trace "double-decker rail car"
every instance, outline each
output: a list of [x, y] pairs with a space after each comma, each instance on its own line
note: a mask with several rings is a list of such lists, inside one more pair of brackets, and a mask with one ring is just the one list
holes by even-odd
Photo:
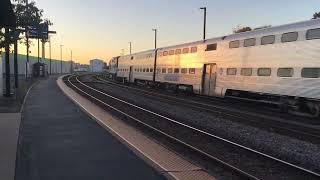
[[129, 56], [123, 56], [118, 59], [117, 76], [122, 78], [129, 82], [148, 82], [150, 84], [157, 84], [176, 87], [178, 89], [184, 89], [198, 94], [212, 96], [218, 96], [223, 97], [228, 96], [266, 101], [278, 104], [284, 110], [290, 109], [307, 111], [318, 117], [320, 111], [320, 20], [318, 19], [285, 25], [255, 30], [196, 42], [161, 48], [154, 50], [147, 51]]

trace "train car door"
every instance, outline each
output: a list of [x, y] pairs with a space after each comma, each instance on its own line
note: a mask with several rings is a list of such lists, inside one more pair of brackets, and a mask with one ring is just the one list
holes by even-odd
[[133, 77], [133, 66], [130, 66], [129, 73], [129, 82], [134, 82]]
[[203, 86], [202, 84], [203, 90], [203, 95], [213, 96], [215, 93], [216, 82], [217, 70], [216, 64], [206, 64], [204, 65], [203, 74]]

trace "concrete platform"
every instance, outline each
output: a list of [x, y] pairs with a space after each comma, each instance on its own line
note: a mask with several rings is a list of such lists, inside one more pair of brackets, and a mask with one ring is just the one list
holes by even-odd
[[19, 113], [0, 113], [0, 179], [3, 180], [12, 180], [14, 179], [15, 171], [15, 166], [17, 147], [19, 133], [19, 129], [21, 118], [21, 114]]
[[147, 162], [152, 166], [162, 172], [167, 178], [171, 179], [192, 180], [196, 179], [207, 180], [215, 180], [215, 178], [208, 174], [205, 170], [198, 166], [188, 161], [179, 155], [158, 143], [151, 138], [120, 120], [82, 96], [64, 84], [61, 79], [58, 79], [57, 83], [64, 93], [69, 97], [77, 104], [88, 114], [94, 119], [102, 126], [116, 137], [125, 144], [133, 151]]
[[43, 80], [31, 90], [26, 102], [22, 116], [20, 136], [19, 141], [15, 180], [70, 180], [75, 179], [79, 180], [120, 179], [164, 179], [163, 176], [151, 167], [87, 115], [67, 97], [63, 95], [62, 91], [56, 86], [56, 79], [50, 78], [47, 80]]

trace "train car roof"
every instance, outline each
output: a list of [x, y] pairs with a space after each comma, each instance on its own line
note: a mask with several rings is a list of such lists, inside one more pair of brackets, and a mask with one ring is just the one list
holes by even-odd
[[[219, 37], [212, 38], [206, 39], [204, 42], [203, 40], [185, 43], [171, 46], [169, 46], [158, 48], [159, 51], [174, 49], [186, 47], [195, 46], [202, 44], [206, 44], [215, 43], [223, 41], [241, 40], [243, 39], [256, 37], [260, 37], [268, 35], [273, 35], [294, 31], [298, 31], [306, 29], [319, 28], [320, 26], [320, 19], [313, 19], [311, 20], [293, 23], [282, 25], [253, 30], [251, 31], [233, 34], [228, 35]], [[148, 53], [156, 51], [153, 48], [152, 50], [148, 50], [140, 52], [130, 55], [121, 56], [121, 57], [132, 56], [140, 54]]]
[[305, 21], [288, 24], [271, 27], [270, 27], [259, 29], [254, 30], [246, 32], [232, 34], [216, 38], [209, 39], [206, 41], [211, 42], [216, 42], [224, 40], [229, 41], [235, 40], [239, 39], [239, 40], [247, 38], [258, 37], [260, 37], [268, 35], [273, 35], [285, 33], [287, 32], [298, 31], [304, 30], [308, 28], [310, 29], [315, 28], [319, 28], [320, 26], [320, 19], [314, 19], [306, 21]]

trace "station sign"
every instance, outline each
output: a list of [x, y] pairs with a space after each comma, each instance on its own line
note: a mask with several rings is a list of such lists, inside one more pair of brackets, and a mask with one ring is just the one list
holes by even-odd
[[29, 31], [28, 32], [29, 38], [34, 39], [48, 39], [49, 27], [50, 26], [46, 23], [40, 23], [42, 24], [38, 24], [40, 25], [36, 27], [29, 27]]

